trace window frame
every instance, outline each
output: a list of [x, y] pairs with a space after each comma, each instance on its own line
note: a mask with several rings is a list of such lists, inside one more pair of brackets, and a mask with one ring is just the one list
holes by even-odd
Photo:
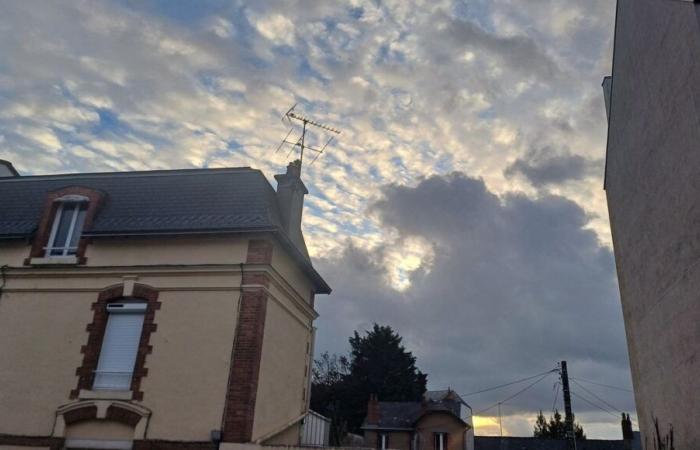
[[[82, 222], [79, 226], [81, 235], [86, 221], [87, 211], [89, 207], [89, 198], [81, 195], [67, 195], [54, 200], [58, 205], [53, 216], [53, 220], [47, 244], [44, 248], [44, 258], [67, 257], [77, 255], [80, 245], [80, 240], [82, 236], [78, 236], [75, 247], [71, 247], [70, 244], [73, 240], [78, 218], [83, 207], [85, 211], [82, 218]], [[74, 205], [69, 227], [64, 241], [62, 246], [57, 246], [55, 241], [57, 236], [63, 216], [63, 212], [67, 204]], [[60, 250], [62, 254], [53, 254], [55, 250]]]
[[377, 448], [380, 450], [388, 450], [389, 448], [389, 434], [385, 432], [379, 432], [378, 435], [378, 444]]
[[[87, 260], [85, 254], [89, 239], [86, 235], [91, 230], [92, 224], [100, 208], [106, 200], [106, 196], [103, 192], [83, 186], [68, 186], [53, 191], [47, 192], [39, 222], [32, 239], [31, 249], [28, 257], [24, 262], [25, 266], [53, 264], [86, 264]], [[47, 255], [47, 247], [52, 247], [55, 236], [50, 240], [57, 211], [63, 202], [71, 200], [87, 201], [80, 237], [74, 242], [77, 246], [75, 253], [68, 256], [56, 255], [51, 256]]]
[[[139, 350], [139, 346], [144, 328], [145, 320], [148, 310], [148, 304], [145, 300], [133, 299], [133, 300], [122, 302], [113, 302], [106, 305], [107, 321], [106, 319], [105, 330], [97, 358], [97, 365], [94, 371], [94, 376], [92, 380], [92, 391], [130, 391], [136, 367]], [[110, 329], [110, 322], [113, 317], [118, 315], [132, 315], [140, 317], [140, 325], [136, 335], [136, 346], [133, 352], [133, 361], [129, 372], [117, 372], [100, 370], [100, 363], [104, 363], [102, 358], [105, 353], [105, 349], [106, 339]], [[125, 379], [128, 374], [128, 381], [122, 385], [117, 386], [106, 383], [100, 384], [101, 379], [100, 374], [104, 374], [123, 375]], [[118, 306], [125, 309], [122, 310], [110, 310]]]
[[434, 432], [434, 450], [447, 450], [447, 445], [448, 437], [446, 432]]

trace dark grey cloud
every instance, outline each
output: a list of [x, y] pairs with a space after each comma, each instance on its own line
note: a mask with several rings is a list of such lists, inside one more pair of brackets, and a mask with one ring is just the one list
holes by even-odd
[[549, 146], [530, 151], [524, 156], [517, 159], [504, 170], [504, 176], [509, 177], [521, 175], [536, 187], [542, 187], [548, 185], [565, 183], [570, 181], [581, 180], [590, 176], [594, 176], [596, 172], [602, 173], [603, 159], [590, 160], [579, 155], [572, 154], [567, 151], [558, 151]]
[[[576, 203], [559, 196], [545, 196], [535, 199], [513, 194], [497, 196], [480, 180], [461, 173], [426, 178], [414, 187], [391, 185], [382, 188], [383, 198], [372, 205], [371, 212], [377, 215], [382, 225], [398, 233], [398, 243], [387, 242], [370, 251], [349, 246], [339, 256], [318, 261], [318, 267], [334, 288], [334, 295], [317, 303], [320, 312], [318, 350], [345, 351], [347, 336], [355, 329], [369, 327], [372, 322], [388, 323], [406, 338], [407, 345], [417, 354], [419, 366], [429, 374], [429, 385], [434, 388], [449, 386], [464, 393], [548, 370], [562, 359], [568, 360], [572, 373], [579, 377], [629, 387], [629, 369], [612, 253], [600, 243], [593, 232], [586, 229], [589, 217]], [[400, 293], [387, 285], [384, 259], [396, 244], [415, 237], [427, 241], [435, 252], [431, 263], [410, 274], [411, 287]], [[555, 376], [503, 407], [505, 415], [551, 408]], [[500, 401], [514, 389], [467, 398], [476, 410]], [[606, 396], [613, 405], [633, 411], [632, 397], [622, 391]], [[591, 411], [591, 407], [581, 402], [575, 405], [578, 412]]]

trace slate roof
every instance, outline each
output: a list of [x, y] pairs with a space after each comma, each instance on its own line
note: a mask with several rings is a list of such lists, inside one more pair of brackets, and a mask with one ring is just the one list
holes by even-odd
[[260, 170], [244, 167], [219, 169], [197, 169], [31, 176], [0, 178], [0, 239], [30, 238], [36, 230], [48, 192], [70, 186], [83, 186], [103, 192], [106, 198], [89, 230], [85, 230], [84, 235], [90, 236], [158, 235], [175, 234], [269, 231], [275, 233], [301, 263], [322, 292], [331, 290], [312, 266], [305, 249], [297, 248], [283, 230], [275, 191]]
[[460, 421], [459, 402], [444, 398], [450, 391], [444, 390], [442, 391], [427, 391], [424, 395], [425, 402], [378, 402], [379, 408], [379, 424], [369, 424], [365, 421], [362, 428], [395, 429], [412, 429], [417, 421], [425, 414], [431, 412], [444, 412], [452, 414]]
[[[475, 436], [474, 441], [474, 450], [568, 450], [568, 445], [566, 440], [543, 439], [528, 437], [503, 437]], [[624, 450], [624, 442], [621, 440], [606, 440], [589, 439], [585, 440], [577, 440], [576, 444], [577, 450]], [[634, 439], [632, 449], [641, 449], [639, 439]]]

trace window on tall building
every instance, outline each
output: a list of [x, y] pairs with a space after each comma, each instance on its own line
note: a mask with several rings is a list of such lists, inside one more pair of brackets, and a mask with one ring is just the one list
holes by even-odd
[[147, 307], [146, 303], [112, 303], [107, 306], [108, 319], [93, 383], [93, 390], [126, 390], [130, 389], [135, 364], [143, 328], [144, 319]]
[[434, 450], [447, 450], [447, 433], [441, 432], [438, 432], [434, 433]]
[[48, 242], [45, 251], [45, 256], [49, 257], [54, 256], [71, 256], [76, 254], [86, 215], [88, 204], [88, 198], [81, 196], [70, 195], [61, 198], [57, 200], [58, 204], [54, 218]]
[[378, 446], [377, 444], [378, 449], [382, 450], [386, 450], [390, 447], [388, 447], [389, 443], [389, 437], [387, 433], [380, 433], [378, 439]]

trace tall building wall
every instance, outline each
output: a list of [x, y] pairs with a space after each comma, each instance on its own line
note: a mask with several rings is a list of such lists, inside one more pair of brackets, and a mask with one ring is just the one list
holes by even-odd
[[652, 442], [670, 436], [672, 426], [675, 449], [700, 449], [700, 290], [700, 3], [675, 0], [618, 0], [606, 175], [606, 189], [638, 414], [646, 449], [656, 448]]

